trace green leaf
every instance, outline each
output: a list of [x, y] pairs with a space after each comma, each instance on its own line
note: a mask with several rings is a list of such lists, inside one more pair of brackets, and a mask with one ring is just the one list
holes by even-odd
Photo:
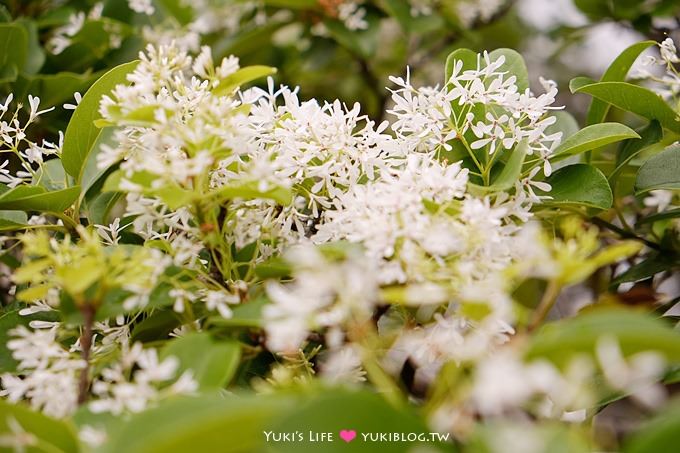
[[680, 405], [675, 401], [655, 417], [651, 420], [643, 424], [639, 430], [624, 444], [623, 453], [633, 453], [672, 452], [677, 450], [678, 444], [678, 433], [680, 433]]
[[22, 229], [26, 226], [28, 221], [26, 213], [19, 211], [0, 211], [0, 231], [10, 231], [15, 230]]
[[559, 205], [564, 204], [590, 207], [600, 209], [607, 209], [611, 207], [613, 199], [611, 190], [606, 178], [599, 169], [587, 164], [574, 164], [559, 169], [546, 180], [552, 187], [551, 191], [544, 194], [553, 197], [546, 204]]
[[108, 225], [109, 221], [109, 214], [121, 197], [121, 193], [117, 192], [105, 192], [96, 194], [94, 197], [85, 199], [85, 203], [83, 207], [90, 224]]
[[76, 183], [80, 183], [88, 157], [92, 150], [93, 146], [101, 132], [94, 124], [94, 120], [100, 119], [99, 106], [102, 96], [111, 92], [116, 85], [125, 83], [127, 75], [134, 70], [138, 62], [134, 61], [116, 67], [105, 74], [93, 84], [83, 97], [72, 117], [65, 132], [62, 156], [62, 163], [66, 172], [75, 178]]
[[641, 138], [635, 131], [624, 125], [617, 123], [601, 123], [588, 126], [572, 135], [561, 143], [554, 151], [553, 158], [560, 159], [575, 155], [630, 138]]
[[209, 323], [212, 325], [234, 327], [263, 327], [262, 312], [262, 308], [269, 303], [268, 298], [262, 297], [258, 298], [258, 299], [237, 305], [232, 310], [232, 317], [228, 318], [224, 318], [220, 316], [215, 316], [210, 318]]
[[180, 0], [157, 0], [163, 10], [183, 25], [189, 24], [193, 19], [194, 15], [190, 3], [186, 3]]
[[547, 324], [534, 335], [527, 353], [527, 359], [546, 358], [560, 365], [566, 364], [573, 355], [580, 353], [593, 354], [598, 340], [607, 334], [617, 338], [624, 356], [644, 351], [653, 350], [665, 355], [669, 362], [680, 362], [680, 335], [669, 324], [646, 313], [623, 309], [595, 309], [578, 315], [574, 318], [562, 320]]
[[69, 423], [56, 420], [48, 417], [40, 413], [34, 412], [23, 406], [18, 404], [12, 404], [0, 399], [0, 437], [11, 436], [12, 432], [9, 424], [11, 420], [17, 421], [22, 430], [35, 436], [38, 443], [37, 448], [30, 448], [25, 451], [33, 451], [74, 453], [80, 450], [74, 427]]
[[66, 189], [49, 192], [42, 187], [28, 186], [19, 186], [0, 195], [0, 210], [40, 211], [45, 212], [62, 212], [71, 206], [78, 197], [80, 193], [80, 187], [76, 186]]
[[506, 451], [498, 448], [500, 438], [510, 436], [514, 439], [530, 438], [538, 442], [539, 448], [535, 451], [543, 453], [593, 453], [592, 442], [588, 439], [587, 430], [573, 429], [570, 424], [547, 420], [534, 424], [524, 423], [508, 417], [504, 418], [499, 417], [483, 423], [477, 424], [472, 434], [466, 441], [465, 453], [486, 453]]
[[44, 64], [45, 60], [45, 54], [39, 39], [39, 32], [36, 23], [30, 20], [23, 18], [16, 21], [16, 24], [22, 26], [25, 30], [27, 39], [26, 56], [26, 61], [23, 67], [19, 67], [24, 73], [31, 74], [36, 74]]
[[32, 182], [33, 185], [38, 185], [45, 188], [46, 190], [51, 191], [61, 190], [67, 188], [67, 177], [59, 159], [53, 159], [43, 163], [42, 168], [39, 168]]
[[20, 25], [12, 23], [2, 23], [0, 26], [0, 83], [7, 82], [11, 82], [15, 80], [20, 70], [23, 69], [27, 59], [28, 45], [28, 35], [25, 29]]
[[647, 126], [639, 132], [640, 140], [629, 140], [625, 142], [617, 156], [616, 165], [615, 169], [611, 172], [608, 178], [610, 182], [614, 181], [625, 167], [639, 154], [648, 147], [657, 143], [663, 138], [663, 131], [660, 125], [657, 121], [651, 121]]
[[614, 286], [628, 282], [635, 282], [652, 277], [658, 273], [671, 269], [678, 264], [670, 256], [660, 255], [653, 255], [627, 269], [626, 271], [612, 280], [609, 286]]
[[289, 205], [292, 201], [292, 191], [288, 188], [277, 186], [272, 187], [261, 190], [258, 180], [235, 186], [228, 186], [220, 188], [214, 191], [215, 195], [219, 198], [224, 200], [238, 198], [249, 199], [266, 198], [271, 199], [282, 205]]
[[571, 79], [569, 84], [569, 88], [572, 93], [574, 93], [581, 88], [585, 86], [590, 85], [597, 83], [596, 81], [590, 78], [586, 77], [576, 77]]
[[527, 153], [528, 147], [526, 140], [523, 140], [511, 153], [510, 157], [503, 167], [499, 175], [487, 189], [493, 191], [503, 191], [511, 188], [519, 178], [521, 174], [523, 164]]
[[501, 56], [505, 56], [505, 62], [499, 69], [499, 71], [509, 73], [505, 76], [506, 80], [510, 76], [514, 75], [517, 79], [516, 84], [520, 93], [522, 93], [529, 88], [529, 79], [527, 67], [522, 56], [516, 50], [505, 48], [500, 48], [489, 53], [489, 57], [492, 62], [496, 60]]
[[[600, 82], [623, 82], [630, 69], [641, 53], [657, 42], [649, 40], [634, 44], [623, 51], [610, 65], [600, 80]], [[605, 120], [609, 109], [609, 104], [599, 99], [593, 99], [587, 114], [586, 124], [589, 125], [600, 123]]]
[[462, 71], [477, 69], [477, 53], [467, 48], [460, 48], [450, 53], [446, 59], [445, 68], [445, 82], [447, 84], [453, 73], [454, 66], [456, 61], [462, 61], [463, 63]]
[[203, 391], [223, 388], [233, 377], [240, 361], [240, 345], [236, 342], [214, 342], [208, 333], [192, 333], [170, 341], [161, 352], [162, 359], [172, 356], [177, 357], [180, 363], [178, 374], [191, 369], [193, 377], [199, 385], [199, 389]]
[[579, 131], [580, 128], [575, 118], [570, 113], [563, 110], [553, 112], [550, 116], [556, 117], [556, 122], [545, 129], [545, 134], [550, 135], [558, 132], [562, 132], [562, 140], [564, 141]]
[[100, 169], [97, 165], [97, 157], [103, 146], [115, 146], [115, 128], [108, 127], [101, 130], [93, 145], [92, 143], [91, 151], [88, 155], [82, 169], [81, 180], [81, 185], [83, 189], [83, 193], [86, 193], [111, 169], [107, 168]]
[[213, 90], [213, 94], [218, 95], [227, 95], [232, 93], [235, 89], [252, 81], [275, 74], [277, 72], [276, 68], [265, 66], [259, 66], [255, 65], [242, 68], [220, 81], [220, 84]]
[[[111, 434], [111, 440], [99, 451], [103, 453], [132, 452], [157, 453], [171, 451], [218, 451], [226, 453], [245, 453], [271, 451], [284, 452], [374, 452], [379, 449], [392, 453], [403, 453], [416, 450], [415, 446], [427, 446], [431, 452], [456, 451], [452, 445], [444, 445], [433, 442], [401, 442], [387, 443], [364, 441], [360, 433], [413, 433], [426, 433], [430, 431], [421, 418], [406, 408], [397, 409], [391, 406], [379, 395], [366, 391], [354, 391], [341, 388], [308, 388], [307, 392], [264, 395], [230, 395], [223, 398], [209, 397], [177, 399], [161, 403], [158, 407], [133, 416], [122, 427]], [[290, 442], [267, 443], [264, 431], [301, 433], [304, 439]], [[339, 439], [339, 431], [344, 429], [357, 429], [357, 439], [349, 445]], [[309, 433], [332, 433], [334, 441], [321, 444], [310, 439]]]
[[648, 89], [624, 82], [600, 82], [577, 87], [571, 91], [574, 93], [585, 93], [621, 109], [638, 115], [651, 120], [657, 120], [663, 127], [676, 133], [680, 133], [680, 120], [677, 113], [657, 94]]
[[[393, 408], [378, 394], [366, 391], [354, 391], [338, 389], [328, 389], [314, 397], [301, 401], [299, 405], [277, 417], [278, 423], [272, 424], [270, 429], [275, 432], [294, 432], [304, 426], [304, 442], [284, 442], [277, 444], [277, 453], [315, 453], [320, 451], [319, 443], [310, 441], [306, 431], [332, 433], [334, 441], [322, 444], [324, 453], [339, 453], [348, 451], [372, 453], [379, 451], [394, 453], [418, 451], [418, 447], [427, 447], [427, 451], [438, 452], [444, 451], [442, 445], [434, 441], [386, 443], [379, 440], [363, 439], [360, 433], [396, 433], [429, 432], [424, 420], [406, 408]], [[355, 429], [358, 437], [351, 443], [351, 450], [339, 437], [339, 432], [345, 429]], [[449, 444], [445, 451], [450, 451], [454, 448]]]
[[69, 72], [62, 72], [55, 74], [38, 74], [34, 75], [20, 74], [13, 86], [15, 96], [22, 99], [27, 97], [28, 93], [41, 98], [40, 106], [43, 108], [58, 106], [68, 101], [72, 102], [74, 92], [81, 92], [87, 88], [95, 76], [89, 70], [84, 73], [80, 74]]
[[680, 208], [677, 208], [650, 215], [639, 220], [636, 224], [641, 224], [652, 223], [663, 220], [680, 217]]
[[363, 30], [349, 30], [344, 23], [338, 20], [325, 20], [324, 22], [332, 38], [356, 56], [365, 59], [371, 59], [375, 54], [378, 46], [378, 42], [380, 23], [378, 17], [372, 14], [368, 14], [365, 18], [368, 24], [367, 28]]
[[298, 400], [291, 396], [263, 395], [256, 397], [230, 395], [226, 397], [216, 397], [211, 395], [193, 398], [172, 399], [161, 403], [157, 407], [132, 416], [117, 430], [110, 434], [110, 441], [99, 449], [99, 453], [139, 452], [149, 453], [180, 452], [204, 452], [219, 451], [225, 453], [246, 453], [264, 451], [264, 438], [263, 431], [272, 420], [277, 417], [286, 409], [294, 407]]
[[645, 162], [639, 170], [637, 174], [635, 186], [637, 193], [643, 193], [651, 190], [662, 189], [680, 189], [680, 145], [676, 144], [669, 147], [660, 153], [652, 157]]
[[181, 321], [178, 314], [171, 309], [168, 310], [156, 309], [151, 314], [142, 321], [135, 324], [131, 334], [131, 338], [132, 342], [151, 342], [167, 338], [173, 330], [181, 325]]

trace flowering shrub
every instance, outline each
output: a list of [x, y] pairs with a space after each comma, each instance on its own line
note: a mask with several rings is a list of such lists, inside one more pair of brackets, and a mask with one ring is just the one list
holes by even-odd
[[[440, 65], [441, 80], [432, 87], [414, 82], [409, 69], [386, 80], [385, 109], [373, 117], [362, 104], [306, 98], [305, 89], [278, 84], [273, 66], [244, 64], [234, 55], [222, 57], [215, 35], [238, 36], [262, 14], [292, 14], [303, 23], [309, 10], [324, 16], [312, 28], [316, 37], [330, 32], [341, 43], [358, 30], [370, 31], [373, 18], [449, 18], [463, 28], [494, 20], [506, 2], [219, 2], [130, 1], [119, 10], [113, 1], [69, 14], [68, 23], [49, 31], [44, 48], [53, 55], [77, 55], [95, 25], [105, 32], [106, 44], [86, 66], [113, 56], [126, 38], [148, 41], [136, 60], [118, 55], [114, 66], [52, 92], [72, 75], [37, 74], [43, 64], [29, 61], [9, 44], [32, 42], [31, 26], [17, 21], [2, 25], [6, 85], [13, 90], [0, 105], [0, 254], [3, 294], [0, 316], [0, 447], [16, 451], [377, 451], [594, 451], [673, 451], [680, 418], [674, 393], [680, 361], [680, 336], [677, 331], [680, 161], [680, 57], [671, 38], [635, 43], [618, 56], [600, 78], [575, 77], [568, 86], [573, 96], [591, 100], [581, 126], [560, 101], [569, 95], [553, 81], [531, 75], [521, 54], [509, 48], [478, 52], [458, 46]], [[73, 112], [61, 133], [56, 108], [82, 85], [89, 87], [62, 107]], [[109, 19], [124, 9], [142, 22]], [[38, 88], [51, 102], [21, 91], [28, 86]], [[576, 2], [588, 14], [608, 14], [584, 2]], [[620, 414], [647, 421], [620, 423]]]

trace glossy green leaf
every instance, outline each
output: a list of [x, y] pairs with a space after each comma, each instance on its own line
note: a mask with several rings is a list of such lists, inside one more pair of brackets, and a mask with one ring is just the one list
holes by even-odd
[[574, 117], [570, 113], [563, 110], [553, 112], [550, 116], [556, 117], [556, 122], [545, 129], [545, 134], [550, 135], [558, 132], [562, 132], [562, 141], [566, 140], [580, 130], [578, 123]]
[[571, 92], [589, 94], [594, 97], [621, 109], [638, 115], [651, 120], [657, 120], [663, 127], [676, 133], [680, 133], [680, 119], [677, 114], [659, 95], [648, 89], [624, 82], [599, 82], [578, 87], [573, 88]]
[[171, 309], [164, 310], [162, 309], [156, 309], [141, 322], [135, 324], [131, 334], [131, 340], [134, 342], [151, 342], [166, 338], [173, 330], [181, 325], [181, 321], [178, 314]]
[[663, 131], [660, 125], [657, 121], [651, 121], [648, 126], [641, 130], [639, 134], [641, 139], [637, 140], [635, 139], [626, 141], [617, 155], [616, 165], [615, 169], [611, 172], [608, 178], [610, 182], [614, 181], [628, 164], [646, 148], [655, 144], [661, 140], [663, 136]]
[[364, 59], [371, 59], [376, 52], [378, 45], [379, 32], [380, 24], [378, 18], [371, 13], [364, 17], [368, 24], [367, 28], [363, 30], [349, 30], [343, 22], [339, 20], [325, 20], [324, 23], [327, 28], [330, 35], [335, 41], [355, 55]]
[[477, 67], [477, 53], [469, 49], [461, 48], [450, 53], [446, 59], [445, 68], [445, 81], [448, 82], [453, 73], [455, 63], [462, 60], [463, 64], [462, 71], [476, 69]]
[[21, 68], [22, 72], [28, 74], [36, 74], [44, 64], [45, 60], [45, 54], [39, 39], [39, 31], [36, 22], [23, 18], [16, 21], [16, 24], [24, 28], [27, 37], [26, 58], [25, 64]]
[[505, 48], [499, 48], [501, 49], [496, 49], [489, 53], [490, 61], [495, 61], [501, 56], [505, 56], [505, 62], [499, 69], [500, 72], [507, 72], [505, 79], [513, 75], [517, 77], [516, 84], [519, 91], [523, 93], [527, 89], [529, 88], [529, 79], [527, 67], [522, 56], [516, 50]]
[[592, 85], [598, 82], [588, 77], [576, 77], [571, 79], [569, 83], [569, 88], [572, 93], [574, 93], [581, 88], [585, 86]]
[[562, 142], [554, 151], [553, 158], [558, 159], [564, 158], [595, 149], [599, 147], [627, 139], [640, 137], [635, 131], [624, 125], [617, 123], [602, 123], [585, 127]]
[[566, 364], [573, 355], [578, 353], [593, 354], [598, 341], [604, 336], [613, 336], [618, 340], [623, 354], [628, 355], [649, 350], [653, 350], [665, 355], [670, 362], [680, 362], [680, 334], [673, 329], [671, 325], [646, 313], [623, 309], [597, 309], [579, 314], [574, 318], [566, 319], [547, 324], [533, 336], [527, 355], [528, 359], [545, 358], [559, 364]]
[[185, 25], [190, 23], [193, 19], [194, 14], [192, 9], [190, 3], [186, 3], [181, 0], [157, 0], [164, 12], [168, 14], [178, 21], [181, 24]]
[[56, 191], [49, 192], [42, 187], [30, 186], [19, 186], [0, 195], [0, 210], [40, 211], [47, 212], [62, 212], [71, 206], [78, 197], [80, 193], [80, 187], [78, 186]]
[[97, 75], [87, 71], [82, 74], [67, 72], [62, 72], [55, 74], [37, 74], [33, 75], [21, 74], [19, 76], [12, 86], [16, 97], [23, 99], [30, 94], [40, 97], [40, 104], [41, 108], [47, 108], [55, 106], [61, 107], [63, 103], [68, 102], [73, 103], [73, 96], [74, 92], [83, 92]]
[[125, 83], [127, 75], [134, 70], [138, 62], [134, 61], [116, 67], [105, 74], [86, 92], [74, 113], [65, 132], [62, 156], [62, 161], [65, 171], [75, 178], [79, 184], [89, 155], [92, 151], [93, 146], [102, 131], [94, 125], [94, 121], [100, 118], [99, 107], [102, 96], [110, 93], [116, 85]]
[[277, 72], [276, 68], [265, 66], [249, 66], [240, 69], [234, 73], [221, 80], [219, 85], [212, 92], [217, 95], [226, 95], [231, 93], [237, 88], [242, 86], [252, 81], [275, 74]]
[[598, 168], [585, 164], [574, 164], [559, 169], [552, 174], [546, 181], [552, 186], [552, 191], [545, 193], [553, 198], [546, 204], [564, 204], [582, 206], [600, 209], [607, 209], [611, 207], [613, 199], [611, 189], [606, 178]]
[[499, 175], [487, 189], [493, 191], [501, 191], [509, 189], [514, 186], [515, 182], [519, 179], [528, 148], [527, 142], [523, 140], [511, 153], [510, 157], [504, 165]]
[[68, 178], [59, 159], [51, 159], [43, 164], [38, 170], [32, 182], [33, 185], [38, 185], [45, 188], [46, 190], [51, 191], [61, 190], [67, 188], [69, 176]]
[[209, 323], [212, 325], [234, 327], [263, 327], [262, 310], [269, 301], [264, 296], [255, 300], [240, 304], [236, 306], [232, 309], [232, 316], [229, 318], [224, 318], [220, 316], [214, 316], [210, 318]]
[[24, 66], [27, 60], [28, 44], [28, 36], [26, 31], [21, 25], [10, 23], [2, 23], [0, 26], [0, 83], [5, 82], [11, 82], [15, 80], [19, 72]]
[[668, 256], [655, 254], [632, 266], [624, 272], [612, 280], [610, 285], [613, 286], [628, 282], [635, 282], [652, 277], [658, 273], [663, 272], [676, 266], [675, 260], [670, 256]]
[[675, 144], [669, 147], [662, 152], [652, 157], [645, 162], [638, 171], [635, 186], [638, 193], [659, 189], [680, 189], [680, 145]]
[[[282, 414], [270, 429], [276, 432], [293, 432], [304, 427], [303, 431], [307, 436], [307, 431], [332, 433], [334, 441], [322, 444], [324, 453], [360, 452], [371, 453], [378, 451], [393, 453], [404, 453], [418, 451], [418, 447], [425, 448], [430, 452], [455, 451], [452, 445], [445, 446], [434, 441], [421, 441], [383, 442], [369, 438], [364, 439], [361, 433], [412, 433], [429, 432], [424, 420], [406, 408], [397, 409], [389, 405], [381, 395], [365, 391], [353, 391], [338, 389], [330, 389], [313, 398], [307, 398], [292, 410]], [[306, 442], [298, 442], [278, 443], [276, 450], [281, 453], [316, 453], [320, 451], [318, 442], [309, 442], [309, 437], [305, 437]], [[357, 437], [350, 445], [339, 439], [339, 432], [345, 429], [356, 429]]]
[[271, 199], [283, 205], [289, 205], [292, 201], [292, 191], [288, 188], [277, 186], [264, 188], [260, 187], [258, 181], [254, 181], [235, 186], [229, 186], [220, 188], [214, 191], [215, 195], [221, 199], [231, 199], [238, 198], [249, 199], [266, 198]]
[[[624, 50], [610, 65], [600, 80], [602, 82], [609, 82], [624, 81], [630, 69], [641, 53], [657, 42], [649, 40], [636, 43]], [[586, 124], [590, 125], [600, 123], [605, 120], [609, 109], [609, 104], [599, 99], [593, 99], [587, 114]]]
[[75, 453], [80, 451], [79, 445], [74, 427], [69, 423], [50, 418], [40, 413], [32, 411], [22, 405], [13, 404], [0, 399], [0, 437], [11, 436], [13, 432], [10, 423], [15, 422], [19, 425], [20, 429], [34, 436], [37, 444], [35, 449], [31, 448], [25, 451], [39, 451], [53, 453], [61, 452], [66, 453]]
[[190, 369], [193, 377], [199, 385], [200, 390], [221, 389], [231, 380], [235, 373], [240, 360], [240, 345], [236, 342], [215, 342], [208, 333], [192, 333], [170, 341], [161, 352], [161, 358], [173, 356], [179, 360], [180, 364], [178, 374]]
[[86, 216], [91, 224], [107, 225], [109, 222], [109, 214], [121, 197], [121, 193], [117, 192], [103, 192], [97, 194], [91, 198], [87, 198], [83, 206]]
[[639, 224], [652, 223], [668, 219], [680, 217], [680, 208], [672, 209], [654, 214], [644, 217], [637, 222]]
[[25, 227], [28, 221], [27, 216], [25, 212], [17, 211], [0, 211], [0, 231], [9, 231], [21, 229]]
[[99, 453], [138, 453], [197, 452], [249, 453], [263, 450], [265, 438], [263, 432], [271, 422], [285, 410], [293, 407], [298, 400], [290, 396], [269, 396], [263, 395], [257, 398], [233, 395], [219, 397], [211, 396], [177, 399], [166, 401], [154, 408], [133, 416], [123, 425], [109, 436], [110, 441], [98, 450]]

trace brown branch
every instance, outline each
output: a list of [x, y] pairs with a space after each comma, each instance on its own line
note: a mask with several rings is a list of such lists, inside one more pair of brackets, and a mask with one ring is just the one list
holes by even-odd
[[80, 338], [81, 356], [85, 363], [85, 365], [80, 374], [78, 394], [78, 404], [81, 405], [87, 401], [90, 384], [89, 380], [90, 362], [90, 356], [93, 338], [93, 327], [95, 315], [95, 309], [92, 305], [86, 304], [80, 309], [84, 319], [83, 331]]

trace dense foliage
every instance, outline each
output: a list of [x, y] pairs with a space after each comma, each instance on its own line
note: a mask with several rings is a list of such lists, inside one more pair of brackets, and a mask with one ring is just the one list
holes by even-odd
[[[560, 18], [537, 23], [534, 8], [551, 11], [548, 0], [346, 0], [185, 1], [181, 0], [9, 1], [0, 7], [0, 450], [49, 452], [264, 451], [526, 452], [581, 451], [670, 452], [676, 448], [680, 419], [677, 385], [680, 375], [680, 273], [680, 57], [673, 39], [680, 23], [680, 7], [673, 1], [576, 0]], [[604, 24], [635, 38], [608, 61], [583, 42]], [[595, 64], [575, 71], [574, 57]]]

